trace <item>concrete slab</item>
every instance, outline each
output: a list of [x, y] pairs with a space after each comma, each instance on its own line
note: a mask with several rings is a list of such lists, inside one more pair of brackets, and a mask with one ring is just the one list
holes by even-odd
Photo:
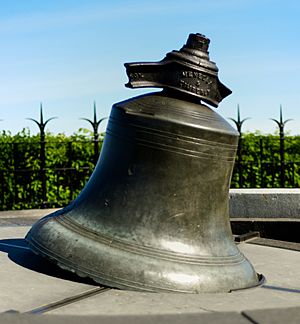
[[300, 219], [300, 188], [280, 188], [276, 189], [272, 188], [264, 188], [260, 189], [230, 189], [229, 210], [229, 214], [231, 218], [270, 218], [275, 219], [279, 218], [288, 219]]
[[29, 218], [38, 219], [46, 215], [56, 211], [60, 209], [61, 208], [50, 208], [48, 209], [35, 209], [21, 210], [17, 210], [1, 211], [0, 214], [0, 218], [4, 218], [8, 219], [12, 218], [17, 217]]
[[9, 315], [7, 314], [0, 316], [0, 324], [35, 324], [39, 323], [48, 324], [74, 324], [78, 323], [93, 324], [170, 324], [168, 323], [177, 324], [199, 324], [203, 323], [210, 324], [248, 324], [252, 323], [247, 318], [240, 314], [236, 313], [231, 313], [193, 314], [171, 315], [161, 315], [139, 316], [61, 316], [49, 316], [45, 315], [41, 316], [19, 315]]
[[257, 272], [262, 273], [266, 278], [266, 282], [263, 289], [268, 289], [272, 286], [278, 288], [282, 288], [282, 291], [295, 290], [295, 295], [298, 295], [300, 303], [300, 253], [296, 251], [277, 248], [244, 243], [238, 245], [240, 249], [244, 254], [253, 264]]
[[276, 309], [267, 310], [245, 311], [244, 310], [243, 315], [247, 318], [253, 323], [268, 324], [280, 324], [284, 323], [293, 324], [299, 324], [300, 322], [300, 307], [294, 307], [296, 308]]
[[111, 290], [102, 295], [97, 295], [48, 312], [54, 314], [66, 314], [105, 315], [111, 314], [118, 315], [165, 314], [178, 313], [221, 312], [240, 312], [246, 309], [251, 310], [271, 308], [282, 308], [294, 306], [300, 306], [300, 253], [296, 251], [291, 251], [282, 249], [252, 245], [245, 243], [238, 245], [242, 251], [250, 260], [258, 272], [264, 274], [267, 279], [266, 283], [261, 287], [221, 294], [201, 294], [197, 295], [175, 294], [167, 294], [144, 293], [128, 291]]
[[[109, 290], [104, 293], [85, 298], [53, 309], [46, 307], [51, 303], [89, 292], [96, 288], [91, 282], [87, 282], [68, 272], [63, 271], [53, 265], [31, 253], [23, 239], [30, 227], [0, 227], [0, 312], [7, 311], [13, 309], [24, 312], [39, 308], [45, 305], [44, 311], [53, 315], [70, 315], [133, 316], [179, 314], [202, 315], [217, 312], [237, 312], [271, 308], [283, 309], [287, 307], [295, 307], [300, 306], [300, 252], [245, 243], [239, 244], [240, 249], [250, 260], [258, 272], [266, 276], [267, 282], [261, 287], [224, 294], [201, 294], [197, 295], [144, 293], [138, 292], [114, 290]], [[232, 320], [231, 323], [239, 323]]]
[[273, 247], [281, 248], [289, 250], [292, 250], [300, 252], [300, 243], [290, 242], [277, 240], [269, 239], [258, 237], [255, 238], [248, 242], [247, 243], [253, 244], [266, 246]]
[[60, 209], [61, 208], [48, 208], [46, 209], [29, 209], [15, 210], [11, 210], [1, 211], [0, 214], [0, 218], [11, 218], [18, 217], [27, 218], [38, 219], [44, 216], [54, 212]]
[[2, 227], [0, 230], [0, 306], [0, 312], [7, 311], [13, 309], [22, 312], [74, 295], [96, 289], [93, 284], [85, 282], [76, 276], [68, 273], [59, 269], [55, 266], [36, 256], [29, 250], [23, 238], [29, 227]]
[[29, 226], [31, 225], [39, 219], [44, 216], [51, 213], [56, 211], [60, 209], [32, 209], [30, 210], [19, 210], [1, 211], [0, 214], [0, 227], [9, 226]]

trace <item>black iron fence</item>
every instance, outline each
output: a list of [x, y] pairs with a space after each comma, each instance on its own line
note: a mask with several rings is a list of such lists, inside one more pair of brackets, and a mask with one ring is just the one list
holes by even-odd
[[300, 162], [292, 162], [294, 161], [285, 162], [284, 167], [284, 185], [282, 185], [282, 181], [281, 177], [283, 172], [282, 165], [280, 162], [273, 161], [269, 162], [264, 161], [260, 162], [252, 161], [254, 162], [244, 162], [235, 165], [231, 185], [232, 188], [300, 188], [300, 182], [299, 178], [300, 172]]
[[35, 123], [39, 128], [39, 137], [32, 137], [32, 141], [6, 142], [1, 143], [0, 148], [0, 210], [38, 208], [60, 207], [66, 205], [76, 197], [82, 189], [90, 176], [98, 159], [103, 139], [99, 137], [98, 129], [100, 124], [106, 117], [98, 120], [96, 114], [96, 105], [94, 102], [94, 112], [93, 119], [81, 118], [90, 123], [93, 128], [93, 136], [91, 140], [80, 141], [76, 140], [69, 141], [64, 138], [56, 141], [46, 141], [45, 127], [49, 122], [57, 117], [49, 118], [44, 122], [42, 104], [40, 106], [40, 121], [30, 118], [27, 118]]
[[[40, 127], [40, 136], [34, 137], [31, 141], [7, 142], [0, 143], [0, 210], [59, 207], [64, 206], [77, 197], [89, 178], [97, 162], [103, 139], [98, 137], [98, 126], [103, 119], [97, 121], [95, 110], [93, 121], [88, 120], [93, 127], [93, 137], [89, 140], [55, 140], [49, 141], [45, 135], [44, 128], [48, 121], [44, 122], [41, 109], [41, 122], [35, 121]], [[284, 131], [285, 122], [282, 121], [282, 111], [280, 115], [280, 121], [277, 122], [280, 130], [277, 136], [260, 136], [252, 134], [241, 134], [241, 126], [245, 120], [240, 121], [240, 114], [238, 108], [238, 118], [235, 122], [241, 135], [238, 147], [236, 162], [232, 178], [231, 187], [235, 188], [284, 187], [300, 187], [300, 136], [285, 136]]]
[[[0, 174], [0, 210], [32, 208], [41, 208], [58, 207], [66, 205], [78, 195], [91, 175], [101, 149], [102, 140], [91, 140], [89, 141], [42, 142], [26, 143], [1, 143], [0, 148], [0, 157], [1, 161]], [[279, 138], [275, 136], [271, 139], [268, 137], [256, 136], [241, 142], [232, 178], [231, 187], [235, 188], [284, 187], [300, 187], [300, 162], [287, 160], [281, 161]], [[285, 156], [290, 156], [290, 151], [300, 146], [300, 137], [286, 137], [285, 141], [287, 148]]]
[[102, 141], [89, 140], [91, 141], [64, 141], [27, 143], [25, 142], [1, 144], [0, 151], [1, 166], [0, 169], [0, 210], [35, 208], [42, 208], [59, 207], [67, 204], [77, 196], [92, 173], [96, 161], [101, 147]]
[[271, 119], [277, 124], [279, 132], [277, 136], [249, 136], [244, 137], [242, 133], [242, 125], [249, 118], [241, 119], [239, 105], [237, 111], [237, 120], [230, 118], [235, 124], [240, 136], [237, 151], [237, 156], [231, 184], [232, 188], [263, 188], [267, 187], [276, 188], [283, 188], [287, 187], [292, 188], [300, 186], [300, 136], [285, 136], [285, 126], [291, 119], [283, 120], [282, 108], [280, 105], [280, 115], [279, 120]]

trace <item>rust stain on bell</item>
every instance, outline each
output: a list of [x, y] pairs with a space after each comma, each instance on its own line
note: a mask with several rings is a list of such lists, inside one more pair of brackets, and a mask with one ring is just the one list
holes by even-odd
[[42, 219], [35, 224], [26, 237], [31, 249], [56, 263], [63, 268], [91, 278], [102, 284], [117, 288], [134, 290], [196, 293], [207, 292], [223, 292], [259, 285], [259, 277], [250, 263], [238, 249], [232, 238], [228, 212], [228, 192], [237, 149], [238, 134], [223, 118], [201, 101], [216, 107], [231, 91], [219, 81], [217, 65], [209, 60], [208, 51], [209, 40], [201, 34], [191, 34], [186, 44], [178, 51], [171, 51], [161, 62], [147, 63], [125, 63], [129, 80], [128, 87], [162, 87], [163, 91], [135, 97], [113, 105], [99, 161], [89, 181], [77, 199], [67, 207]]

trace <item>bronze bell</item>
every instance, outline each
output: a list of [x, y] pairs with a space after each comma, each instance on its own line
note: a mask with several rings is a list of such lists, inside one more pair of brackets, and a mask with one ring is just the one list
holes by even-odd
[[201, 100], [216, 107], [221, 100], [232, 92], [219, 81], [215, 63], [209, 61], [208, 52], [209, 39], [200, 34], [191, 34], [186, 44], [180, 50], [169, 52], [162, 61], [154, 63], [125, 63], [129, 79], [128, 87], [163, 87], [163, 91], [136, 97], [113, 105], [99, 161], [90, 179], [77, 199], [64, 209], [44, 217], [34, 225], [26, 237], [30, 247], [33, 251], [55, 262], [61, 267], [111, 287], [134, 290], [195, 293], [202, 292], [222, 292], [256, 286], [259, 282], [258, 276], [250, 263], [238, 249], [232, 238], [228, 212], [228, 194], [239, 134], [217, 113], [199, 101]]

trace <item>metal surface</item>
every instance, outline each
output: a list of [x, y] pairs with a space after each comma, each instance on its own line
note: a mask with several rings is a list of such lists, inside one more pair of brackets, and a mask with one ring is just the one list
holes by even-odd
[[[64, 209], [45, 217], [33, 226], [26, 238], [32, 250], [52, 260], [63, 268], [91, 278], [104, 285], [125, 289], [195, 293], [228, 291], [256, 286], [259, 280], [251, 264], [240, 252], [233, 241], [228, 217], [228, 194], [239, 134], [221, 117], [208, 107], [197, 102], [193, 96], [184, 96], [179, 88], [170, 91], [168, 87], [163, 92], [145, 95], [115, 104], [112, 109], [101, 154], [97, 165], [86, 187], [75, 201]], [[202, 38], [208, 46], [208, 40], [198, 33], [196, 39], [191, 35], [185, 48], [191, 52]], [[203, 46], [203, 56], [207, 56], [207, 47]], [[202, 50], [196, 50], [197, 58]], [[177, 70], [170, 70], [175, 75]]]
[[46, 176], [46, 162], [45, 145], [46, 141], [45, 140], [45, 128], [48, 122], [52, 120], [57, 118], [58, 117], [53, 117], [48, 119], [44, 122], [43, 116], [43, 112], [42, 103], [40, 103], [40, 122], [36, 120], [31, 118], [26, 118], [36, 123], [39, 128], [40, 132], [40, 175], [42, 187], [42, 208], [47, 208], [47, 195]]
[[236, 166], [238, 170], [238, 179], [239, 187], [242, 187], [243, 181], [243, 173], [242, 160], [243, 156], [241, 148], [242, 148], [242, 127], [244, 122], [251, 118], [245, 118], [241, 120], [240, 115], [240, 108], [238, 104], [237, 109], [237, 119], [229, 118], [231, 120], [235, 123], [237, 130], [239, 134], [239, 138], [237, 150], [237, 157]]
[[280, 179], [280, 183], [282, 188], [286, 187], [285, 186], [285, 153], [284, 136], [285, 136], [284, 132], [284, 128], [287, 123], [287, 122], [292, 121], [292, 119], [288, 119], [284, 121], [283, 122], [282, 111], [282, 107], [280, 104], [280, 117], [279, 121], [275, 119], [270, 119], [277, 123], [279, 129], [280, 145], [280, 162], [281, 166]]
[[98, 130], [99, 126], [103, 121], [107, 119], [107, 117], [102, 118], [98, 120], [97, 121], [96, 106], [96, 102], [94, 102], [94, 113], [93, 120], [92, 120], [85, 118], [80, 118], [90, 123], [93, 129], [93, 133], [94, 151], [94, 163], [96, 166], [97, 161], [99, 157], [99, 134]]
[[167, 54], [165, 58], [159, 62], [127, 63], [125, 65], [129, 79], [129, 82], [125, 85], [132, 88], [141, 87], [162, 87], [180, 92], [181, 96], [186, 95], [190, 97], [199, 98], [216, 108], [222, 99], [231, 94], [231, 91], [218, 80], [218, 69], [215, 63], [209, 60], [208, 49], [210, 40], [203, 35], [198, 34], [190, 34], [186, 44], [178, 51], [175, 50]]

